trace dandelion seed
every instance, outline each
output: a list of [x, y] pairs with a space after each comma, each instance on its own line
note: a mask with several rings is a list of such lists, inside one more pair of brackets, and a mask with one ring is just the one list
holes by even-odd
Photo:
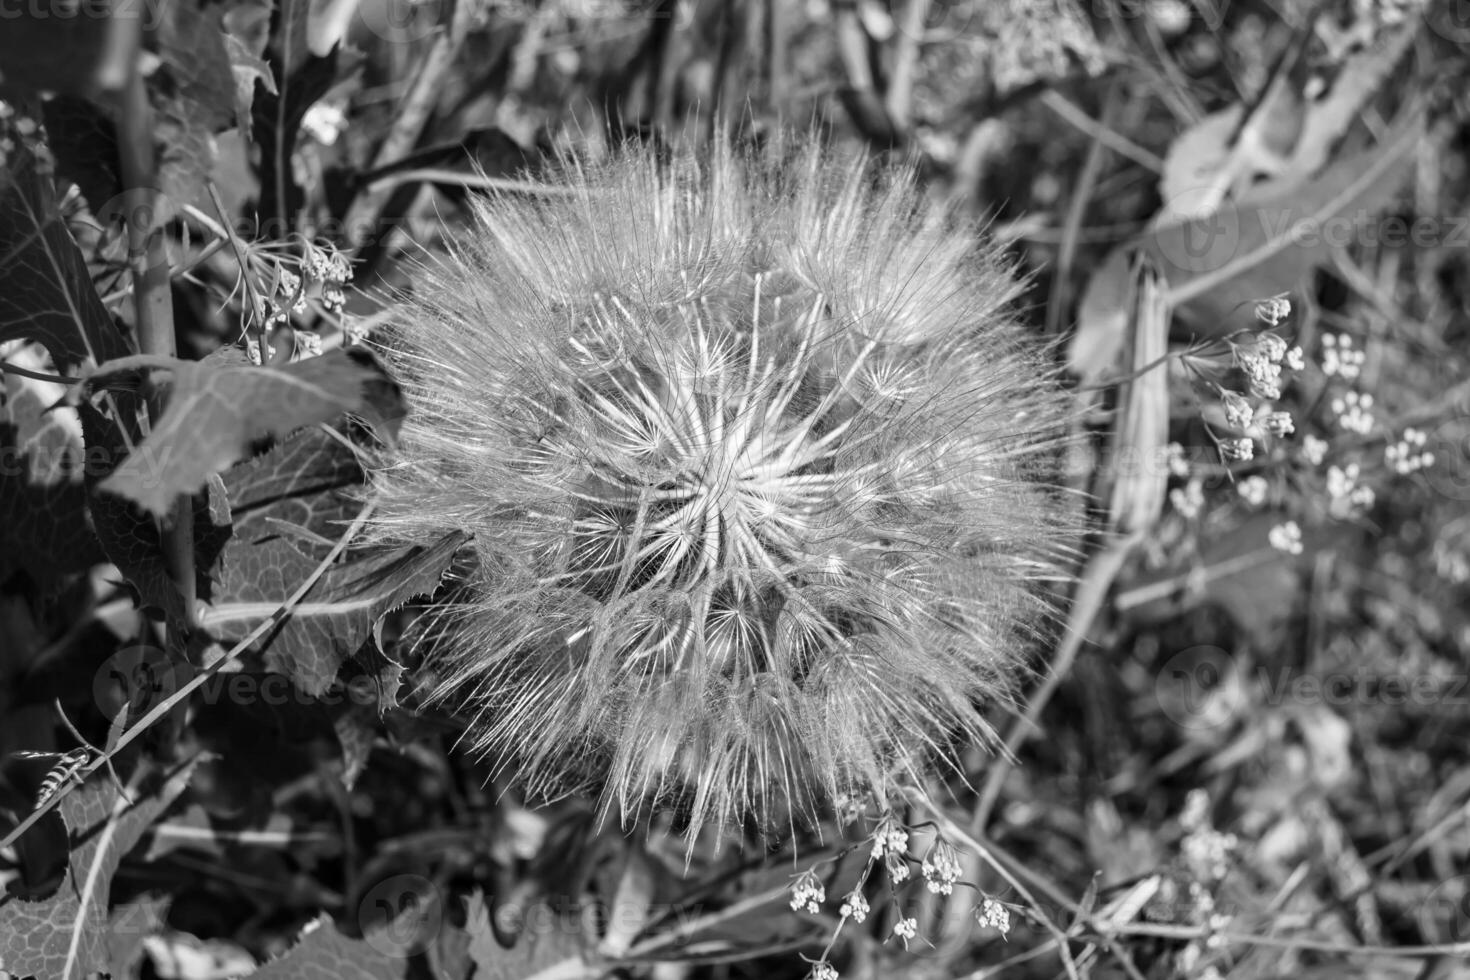
[[684, 808], [693, 832], [704, 822], [808, 820], [842, 794], [882, 800], [933, 758], [953, 765], [952, 740], [992, 741], [982, 708], [1003, 691], [1027, 636], [1051, 610], [1042, 586], [1075, 536], [1049, 483], [1070, 404], [1006, 311], [1019, 287], [973, 235], [926, 211], [909, 177], [876, 188], [872, 172], [810, 154], [777, 168], [723, 150], [664, 163], [639, 150], [601, 164], [567, 161], [571, 193], [536, 202], [504, 193], [477, 203], [478, 224], [447, 258], [426, 269], [395, 321], [387, 354], [410, 398], [396, 463], [376, 471], [379, 538], [424, 543], [451, 531], [471, 531], [474, 562], [429, 654], [447, 681], [434, 694], [472, 718], [472, 744], [538, 798], [587, 789], [628, 821], [650, 806]]
[[1268, 534], [1268, 541], [1272, 547], [1287, 554], [1296, 555], [1301, 554], [1303, 550], [1301, 530], [1295, 521], [1288, 521], [1272, 527]]

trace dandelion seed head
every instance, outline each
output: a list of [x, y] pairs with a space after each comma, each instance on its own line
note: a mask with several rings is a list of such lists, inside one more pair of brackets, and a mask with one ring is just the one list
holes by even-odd
[[719, 148], [697, 164], [683, 156], [666, 168], [639, 151], [599, 164], [568, 162], [570, 194], [533, 202], [506, 194], [481, 200], [474, 230], [424, 273], [383, 345], [410, 398], [397, 462], [376, 472], [380, 536], [422, 542], [454, 529], [474, 535], [461, 601], [445, 606], [430, 656], [444, 680], [435, 693], [471, 718], [470, 745], [539, 797], [591, 789], [627, 821], [651, 806], [679, 805], [699, 824], [804, 820], [840, 798], [882, 798], [928, 758], [951, 759], [953, 739], [990, 740], [983, 706], [1008, 695], [1007, 681], [1051, 611], [1045, 591], [1076, 532], [1069, 509], [1048, 483], [1070, 408], [1047, 361], [1024, 341], [1008, 310], [1019, 289], [1006, 267], [967, 230], [925, 210], [911, 180], [805, 152], [776, 168]]

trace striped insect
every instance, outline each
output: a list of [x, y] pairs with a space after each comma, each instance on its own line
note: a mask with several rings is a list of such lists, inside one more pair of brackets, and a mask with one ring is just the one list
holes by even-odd
[[34, 805], [38, 808], [44, 805], [59, 792], [62, 787], [78, 776], [91, 760], [92, 756], [90, 748], [82, 747], [61, 754], [50, 752], [20, 751], [13, 753], [13, 757], [21, 759], [57, 759], [42, 779]]

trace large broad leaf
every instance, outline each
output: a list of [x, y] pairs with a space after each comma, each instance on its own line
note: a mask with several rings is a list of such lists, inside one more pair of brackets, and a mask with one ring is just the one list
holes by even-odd
[[279, 958], [268, 963], [248, 976], [253, 980], [317, 980], [322, 977], [337, 980], [389, 980], [407, 976], [411, 960], [390, 947], [387, 953], [378, 947], [385, 944], [349, 938], [340, 933], [330, 919], [324, 916], [309, 925], [297, 945]]
[[[351, 444], [340, 434], [320, 428], [303, 430], [270, 451], [230, 469], [222, 479], [233, 522], [219, 544], [200, 543], [201, 564], [211, 570], [203, 626], [224, 643], [237, 639], [271, 616], [315, 570], [361, 509], [364, 474]], [[456, 533], [429, 547], [349, 551], [343, 561], [329, 569], [276, 629], [259, 641], [268, 668], [289, 676], [301, 691], [316, 697], [330, 686], [343, 662], [360, 651], [384, 615], [416, 597], [436, 590], [465, 536]], [[380, 410], [391, 413], [391, 404], [379, 403]]]
[[70, 371], [85, 362], [101, 363], [130, 353], [123, 338], [114, 325], [93, 288], [83, 258], [60, 217], [49, 179], [39, 174], [35, 157], [18, 142], [10, 156], [10, 180], [0, 180], [0, 343], [25, 337], [43, 343], [62, 372]]
[[131, 779], [132, 804], [121, 798], [118, 789], [101, 770], [63, 799], [58, 809], [68, 831], [70, 847], [65, 876], [58, 890], [45, 901], [28, 902], [8, 895], [0, 899], [0, 968], [17, 975], [44, 977], [50, 980], [77, 980], [99, 971], [106, 973], [114, 969], [108, 961], [109, 899], [112, 882], [121, 860], [186, 786], [193, 769], [192, 763], [162, 780]]
[[[371, 412], [373, 392], [387, 377], [368, 354], [339, 350], [281, 367], [218, 364], [172, 360], [173, 381], [166, 411], [151, 433], [101, 485], [101, 489], [131, 500], [157, 516], [166, 515], [179, 494], [192, 494], [203, 488], [208, 478], [245, 456], [252, 444], [266, 437], [281, 437], [298, 428], [332, 420], [346, 412]], [[109, 374], [105, 365], [98, 375]]]

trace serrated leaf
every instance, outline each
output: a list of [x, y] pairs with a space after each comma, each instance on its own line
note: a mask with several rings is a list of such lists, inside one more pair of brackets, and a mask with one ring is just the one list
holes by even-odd
[[29, 902], [11, 898], [0, 900], [0, 913], [9, 928], [0, 932], [0, 967], [22, 976], [33, 975], [51, 980], [78, 980], [95, 971], [109, 972], [114, 968], [108, 961], [109, 897], [112, 881], [123, 856], [132, 849], [161, 814], [185, 788], [194, 766], [193, 762], [149, 786], [139, 777], [129, 782], [135, 802], [127, 803], [104, 771], [97, 772], [63, 799], [58, 809], [69, 833], [71, 848], [65, 878], [56, 893], [44, 901]]
[[[467, 535], [453, 533], [430, 547], [408, 547], [372, 553], [329, 569], [278, 627], [261, 639], [257, 645], [265, 648], [265, 664], [272, 670], [286, 675], [305, 693], [317, 697], [330, 686], [342, 664], [364, 645], [380, 617], [417, 596], [435, 591]], [[320, 561], [279, 538], [276, 548], [259, 547], [240, 559], [222, 587], [223, 598], [206, 610], [202, 625], [223, 639], [242, 635], [271, 616]]]
[[329, 917], [323, 916], [307, 927], [296, 945], [276, 960], [271, 961], [249, 975], [250, 980], [390, 980], [406, 976], [410, 960], [404, 957], [387, 955], [366, 941], [348, 938], [339, 932]]
[[60, 371], [69, 372], [85, 362], [101, 363], [130, 353], [92, 286], [84, 259], [60, 217], [50, 183], [38, 173], [35, 156], [18, 144], [10, 155], [10, 181], [0, 182], [0, 344], [25, 337], [45, 345]]
[[217, 6], [202, 10], [196, 0], [177, 0], [167, 7], [168, 12], [157, 32], [159, 55], [191, 123], [206, 132], [213, 133], [230, 127], [235, 121], [235, 83]]
[[300, 427], [329, 421], [344, 413], [369, 410], [369, 386], [384, 377], [376, 362], [340, 350], [280, 367], [218, 366], [200, 362], [172, 361], [173, 385], [163, 416], [142, 444], [101, 484], [101, 489], [135, 502], [158, 516], [167, 514], [178, 494], [193, 494], [204, 486], [210, 474], [219, 472], [244, 456], [251, 444], [268, 436], [280, 437]]
[[232, 34], [225, 34], [225, 46], [229, 57], [235, 88], [236, 125], [248, 139], [250, 133], [256, 81], [272, 96], [279, 95], [269, 64], [248, 48], [244, 41]]

